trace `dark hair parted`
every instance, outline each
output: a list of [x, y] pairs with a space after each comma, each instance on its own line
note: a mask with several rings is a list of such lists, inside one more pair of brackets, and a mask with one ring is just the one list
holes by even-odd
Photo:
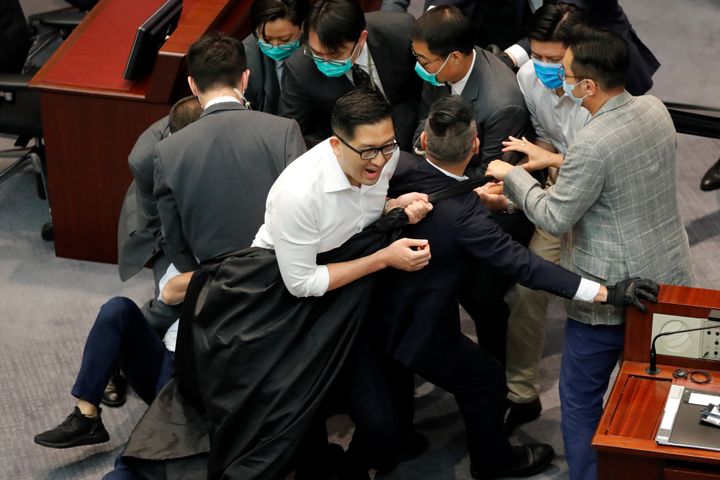
[[354, 140], [355, 130], [358, 126], [365, 125], [373, 125], [390, 118], [392, 113], [391, 106], [385, 98], [380, 94], [374, 91], [363, 89], [357, 89], [349, 92], [338, 99], [334, 106], [331, 117], [331, 127], [334, 133], [343, 136], [344, 140]]
[[573, 57], [571, 68], [578, 81], [582, 79], [591, 79], [595, 81], [604, 89], [613, 89], [624, 86], [627, 72], [629, 67], [629, 55], [627, 43], [622, 37], [612, 32], [585, 26], [575, 28], [569, 44]]
[[467, 159], [473, 148], [474, 140], [477, 136], [477, 128], [471, 106], [468, 101], [459, 96], [453, 95], [439, 99], [431, 107], [425, 125], [425, 131], [427, 138], [426, 154], [439, 163], [450, 164], [458, 164]]
[[194, 96], [188, 96], [177, 101], [171, 108], [168, 119], [170, 133], [174, 133], [185, 127], [199, 118], [203, 110], [200, 104], [198, 97]]
[[469, 18], [457, 7], [450, 5], [443, 5], [431, 9], [422, 14], [413, 25], [411, 31], [412, 40], [421, 41], [427, 44], [429, 51], [436, 55], [445, 57], [455, 50], [468, 55], [473, 51], [476, 37], [475, 27]]
[[312, 31], [316, 34], [321, 44], [329, 53], [333, 53], [341, 49], [346, 42], [356, 42], [366, 27], [365, 15], [359, 3], [353, 0], [319, 0], [314, 4], [306, 22], [305, 37]]
[[530, 39], [547, 42], [561, 42], [565, 45], [568, 45], [574, 29], [583, 23], [583, 12], [574, 5], [566, 3], [557, 3], [555, 4], [545, 4], [535, 11], [528, 23], [527, 33]]
[[250, 18], [253, 34], [259, 29], [262, 36], [265, 37], [265, 24], [278, 19], [285, 19], [296, 26], [301, 27], [309, 11], [309, 4], [307, 0], [254, 0], [250, 8]]
[[187, 57], [188, 71], [201, 93], [219, 86], [235, 88], [240, 80], [243, 73], [246, 69], [246, 57], [244, 48], [241, 42], [235, 38], [218, 32], [213, 32], [205, 35], [191, 45]]

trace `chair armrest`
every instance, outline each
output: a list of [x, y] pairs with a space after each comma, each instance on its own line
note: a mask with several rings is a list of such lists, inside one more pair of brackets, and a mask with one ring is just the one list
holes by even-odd
[[53, 28], [69, 28], [71, 29], [77, 26], [82, 21], [86, 14], [87, 13], [75, 10], [60, 10], [62, 11], [57, 11], [40, 14], [37, 18], [42, 25]]
[[30, 88], [28, 84], [32, 76], [24, 74], [0, 73], [0, 92], [14, 91], [23, 90], [29, 90]]

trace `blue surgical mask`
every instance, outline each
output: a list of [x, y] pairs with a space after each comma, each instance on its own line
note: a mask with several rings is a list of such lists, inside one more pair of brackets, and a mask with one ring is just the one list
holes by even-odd
[[328, 77], [339, 77], [347, 73], [351, 69], [353, 64], [350, 58], [346, 58], [340, 65], [323, 60], [313, 59], [319, 71]]
[[562, 64], [542, 62], [533, 58], [533, 63], [536, 75], [543, 85], [548, 88], [554, 90], [563, 86], [563, 82], [560, 78], [559, 73], [560, 68], [562, 68]]
[[443, 85], [438, 82], [436, 78], [438, 73], [443, 69], [449, 59], [449, 54], [437, 72], [433, 73], [429, 73], [419, 62], [416, 62], [415, 68], [415, 72], [420, 76], [420, 78], [434, 86], [439, 87]]
[[577, 105], [581, 106], [586, 95], [582, 97], [577, 97], [572, 93], [575, 87], [581, 83], [586, 80], [582, 80], [575, 84], [569, 84], [565, 78], [562, 84], [564, 91], [565, 95], [571, 98]]
[[282, 61], [286, 59], [300, 47], [299, 39], [289, 43], [274, 46], [258, 38], [258, 47], [263, 54], [275, 61]]

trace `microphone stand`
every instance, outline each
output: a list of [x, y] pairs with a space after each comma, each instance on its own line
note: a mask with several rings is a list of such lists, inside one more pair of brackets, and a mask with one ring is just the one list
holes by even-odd
[[[682, 333], [720, 328], [720, 324], [715, 326], [708, 326], [696, 328], [679, 330], [670, 332], [664, 332], [659, 334], [654, 337], [651, 345], [649, 366], [646, 369], [646, 373], [652, 375], [656, 375], [661, 371], [657, 368], [656, 357], [656, 342], [658, 338], [671, 335]], [[712, 310], [707, 319], [710, 321], [716, 321], [720, 322], [720, 310]]]

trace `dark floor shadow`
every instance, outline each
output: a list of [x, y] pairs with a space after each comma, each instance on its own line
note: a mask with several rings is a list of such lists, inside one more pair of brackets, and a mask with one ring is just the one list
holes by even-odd
[[720, 234], [720, 209], [717, 210], [700, 218], [695, 219], [685, 226], [688, 235], [690, 246], [692, 247], [704, 241], [715, 237]]

